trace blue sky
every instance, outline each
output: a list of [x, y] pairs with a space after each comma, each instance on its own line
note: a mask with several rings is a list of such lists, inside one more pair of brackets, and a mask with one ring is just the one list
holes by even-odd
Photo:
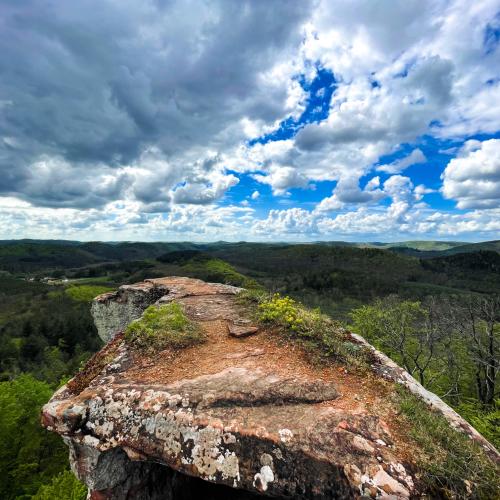
[[0, 35], [0, 238], [25, 237], [116, 240], [273, 241], [446, 239], [472, 241], [500, 238], [500, 12], [498, 1], [433, 0], [400, 2], [361, 0], [234, 2], [230, 0], [151, 2], [78, 1], [60, 4], [31, 1], [0, 5], [2, 24]]

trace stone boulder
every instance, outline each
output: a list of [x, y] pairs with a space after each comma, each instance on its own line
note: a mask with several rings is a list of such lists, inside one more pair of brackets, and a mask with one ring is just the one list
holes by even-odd
[[[63, 436], [69, 447], [72, 470], [89, 488], [90, 499], [244, 499], [259, 496], [305, 499], [379, 497], [406, 498], [417, 496], [423, 492], [412, 448], [391, 399], [394, 383], [388, 379], [404, 378], [396, 365], [379, 354], [378, 370], [360, 374], [338, 365], [315, 366], [297, 344], [256, 323], [236, 298], [239, 288], [176, 277], [148, 280], [96, 298], [92, 310], [101, 337], [110, 341], [101, 352], [95, 355], [84, 370], [57, 392], [43, 410], [42, 424]], [[186, 314], [200, 325], [206, 336], [206, 342], [180, 350], [165, 350], [151, 355], [132, 349], [124, 339], [122, 330], [150, 304], [173, 301], [181, 304]], [[454, 424], [482, 444], [497, 458], [496, 450], [453, 412], [458, 419]], [[439, 399], [438, 409], [446, 416], [447, 406]], [[418, 393], [418, 384], [408, 388]]]

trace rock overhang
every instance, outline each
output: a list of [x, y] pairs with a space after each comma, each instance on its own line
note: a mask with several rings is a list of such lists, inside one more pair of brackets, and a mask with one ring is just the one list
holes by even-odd
[[[106, 471], [127, 460], [126, 469], [139, 462], [159, 463], [184, 474], [231, 487], [263, 495], [299, 498], [354, 498], [361, 495], [409, 497], [418, 493], [418, 474], [397, 423], [397, 414], [388, 402], [389, 388], [383, 377], [345, 375], [340, 367], [318, 368], [310, 365], [296, 346], [278, 340], [256, 325], [236, 299], [239, 288], [175, 277], [146, 281], [97, 298], [92, 308], [98, 322], [114, 303], [114, 313], [120, 321], [105, 324], [110, 342], [102, 352], [98, 371], [83, 384], [76, 378], [56, 393], [43, 412], [43, 424], [65, 437], [72, 451], [74, 470], [92, 491], [125, 491], [128, 487], [113, 476], [104, 489]], [[123, 329], [124, 317], [129, 321], [136, 319], [151, 303], [161, 304], [174, 300], [181, 303], [188, 316], [202, 325], [208, 336], [204, 345], [173, 352], [166, 351], [145, 357], [132, 351], [118, 332]], [[395, 366], [384, 362], [385, 376], [402, 377]], [[252, 330], [247, 336], [233, 337], [237, 326]]]

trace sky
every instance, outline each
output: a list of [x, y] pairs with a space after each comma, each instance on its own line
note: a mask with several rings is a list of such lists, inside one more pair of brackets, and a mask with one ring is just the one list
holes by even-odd
[[402, 0], [205, 0], [74, 0], [67, 2], [48, 0], [3, 0], [0, 5], [0, 239], [27, 238], [91, 240], [191, 241], [316, 241], [320, 240], [387, 241], [418, 239], [473, 241], [500, 239], [500, 0]]

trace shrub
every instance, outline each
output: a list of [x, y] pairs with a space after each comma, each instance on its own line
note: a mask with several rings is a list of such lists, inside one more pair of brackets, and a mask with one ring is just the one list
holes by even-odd
[[288, 296], [282, 297], [279, 293], [265, 299], [260, 294], [257, 298], [257, 315], [260, 322], [269, 323], [281, 327], [315, 354], [322, 358], [332, 358], [358, 366], [368, 363], [370, 352], [363, 346], [352, 342], [349, 333], [341, 327], [340, 323], [336, 322], [316, 309], [311, 310], [307, 309]]
[[495, 446], [500, 450], [500, 399], [496, 399], [491, 407], [482, 405], [473, 401], [463, 402], [455, 409], [467, 420], [486, 438]]
[[144, 312], [141, 318], [131, 323], [127, 328], [125, 334], [125, 339], [134, 346], [143, 349], [163, 349], [168, 347], [175, 348], [183, 348], [203, 341], [204, 338], [200, 327], [187, 318], [181, 306], [175, 302], [159, 306], [149, 306]]

